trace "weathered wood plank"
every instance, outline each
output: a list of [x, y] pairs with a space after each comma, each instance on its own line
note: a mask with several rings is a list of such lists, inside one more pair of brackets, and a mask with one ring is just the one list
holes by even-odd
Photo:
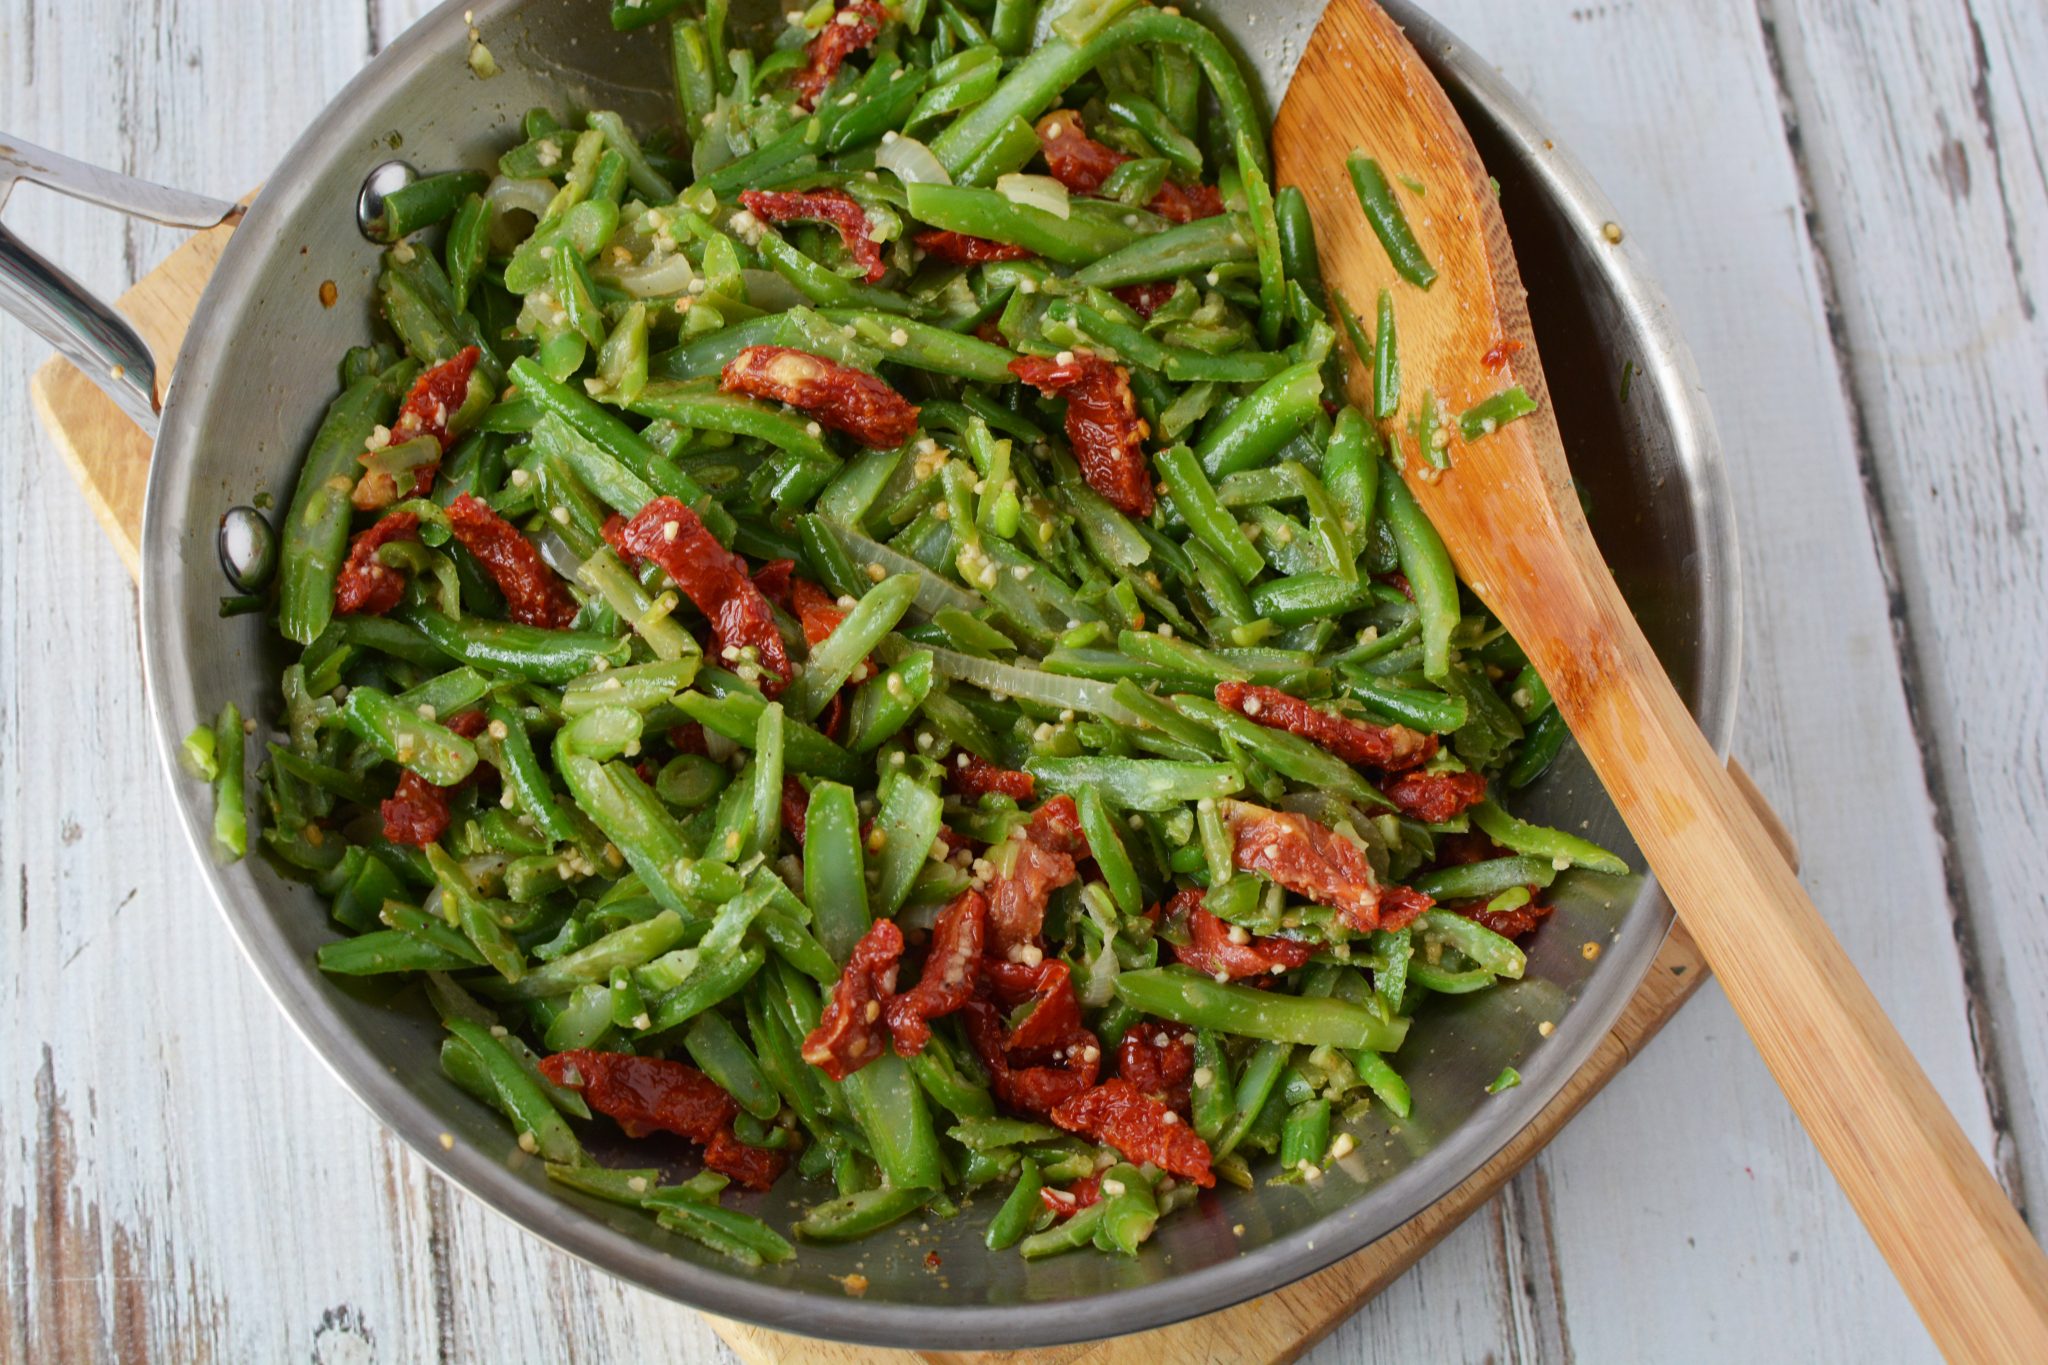
[[1955, 0], [1910, 6], [1768, 3], [1823, 258], [1832, 269], [1834, 324], [1850, 358], [1847, 379], [1880, 548], [1891, 560], [1894, 622], [1903, 640], [1922, 744], [1944, 803], [1950, 850], [1947, 904], [1978, 987], [1980, 1065], [2003, 1108], [2000, 1138], [2006, 1176], [2037, 1211], [2048, 1190], [2048, 993], [2041, 985], [2048, 944], [2042, 911], [2048, 854], [2034, 815], [2048, 799], [2048, 700], [2034, 684], [2048, 585], [2048, 447], [2040, 423], [2048, 326], [2039, 309], [2048, 275], [2048, 106], [2037, 75], [2048, 56], [2048, 14], [2040, 6]]
[[[183, 840], [162, 817], [133, 636], [134, 593], [124, 567], [34, 432], [25, 382], [44, 351], [11, 328], [0, 352], [0, 429], [10, 454], [0, 478], [0, 808], [0, 876], [9, 891], [0, 929], [0, 1014], [0, 1195], [9, 1270], [0, 1306], [0, 1359], [354, 1358], [433, 1338], [431, 1282], [417, 1275], [422, 1178], [283, 1026], [192, 879]], [[252, 11], [178, 2], [139, 8], [110, 0], [16, 3], [0, 26], [0, 126], [82, 157], [228, 196], [253, 184], [361, 57], [361, 17], [318, 6]], [[9, 224], [99, 288], [123, 287], [179, 237], [25, 190], [9, 206]]]
[[[1944, 906], [1943, 872], [1864, 505], [1856, 449], [1763, 33], [1754, 13], [1720, 3], [1506, 7], [1475, 0], [1442, 0], [1437, 11], [1521, 85], [1617, 202], [1622, 224], [1658, 269], [1714, 399], [1740, 515], [1748, 593], [1740, 749], [1806, 850], [1807, 884], [1972, 1136], [1988, 1147], [1989, 1127], [1963, 1020], [1964, 992]], [[1653, 1064], [1633, 1069], [1519, 1181], [1548, 1181], [1550, 1223], [1569, 1351], [1584, 1359], [1659, 1359], [1749, 1340], [1755, 1323], [1771, 1323], [1772, 1355], [1794, 1360], [1927, 1353], [1926, 1338], [1713, 988], [1657, 1045]]]

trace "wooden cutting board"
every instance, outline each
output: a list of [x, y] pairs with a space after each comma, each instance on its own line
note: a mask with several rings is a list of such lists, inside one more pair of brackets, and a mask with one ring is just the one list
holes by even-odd
[[[1675, 926], [1622, 1017], [1554, 1100], [1491, 1161], [1432, 1207], [1349, 1259], [1274, 1293], [1207, 1317], [1135, 1336], [1034, 1352], [956, 1353], [875, 1349], [816, 1341], [710, 1316], [711, 1323], [746, 1365], [921, 1365], [1196, 1365], [1219, 1358], [1216, 1343], [1227, 1340], [1233, 1361], [1278, 1362], [1293, 1360], [1398, 1277], [1489, 1199], [1628, 1063], [1703, 984], [1707, 968], [1682, 926]], [[139, 573], [143, 497], [152, 443], [87, 376], [61, 358], [52, 358], [32, 378], [35, 409], [132, 575]], [[157, 357], [173, 357], [233, 226], [224, 226], [196, 234], [119, 300]], [[1797, 861], [1790, 839], [1738, 766], [1736, 776], [1765, 816], [1788, 860]]]

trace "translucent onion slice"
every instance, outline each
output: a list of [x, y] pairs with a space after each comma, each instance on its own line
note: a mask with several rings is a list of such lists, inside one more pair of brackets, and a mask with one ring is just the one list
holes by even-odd
[[1002, 663], [938, 648], [930, 648], [935, 674], [1024, 700], [1056, 708], [1087, 712], [1119, 724], [1143, 727], [1143, 719], [1114, 699], [1112, 684], [1048, 673], [1035, 668]]
[[951, 186], [953, 182], [950, 173], [925, 144], [919, 140], [891, 132], [885, 136], [875, 155], [875, 165], [896, 175], [904, 184], [925, 183]]
[[1062, 183], [1048, 176], [1014, 173], [1000, 176], [996, 183], [997, 192], [1012, 203], [1041, 210], [1063, 220], [1070, 218], [1069, 192]]

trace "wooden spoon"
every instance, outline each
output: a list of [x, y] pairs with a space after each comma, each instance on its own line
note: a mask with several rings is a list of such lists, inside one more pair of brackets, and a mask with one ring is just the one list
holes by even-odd
[[[1366, 316], [1382, 288], [1393, 291], [1402, 409], [1384, 425], [1409, 487], [1441, 533], [1463, 577], [1525, 648], [1758, 1048], [1937, 1342], [1949, 1359], [2048, 1361], [2048, 1260], [1980, 1160], [1675, 693], [1604, 565], [1572, 488], [1505, 223], [1474, 145], [1442, 89], [1397, 26], [1372, 0], [1331, 0], [1293, 79], [1275, 128], [1279, 180], [1304, 192], [1317, 226], [1324, 272]], [[1439, 276], [1426, 291], [1402, 280], [1362, 211], [1344, 160], [1353, 148], [1426, 187], [1426, 197], [1406, 196], [1409, 224]], [[1465, 444], [1449, 424], [1448, 470], [1424, 462], [1414, 427], [1426, 392], [1453, 415], [1516, 383], [1542, 406], [1533, 414]], [[1351, 400], [1371, 412], [1371, 380], [1362, 365], [1351, 372]]]

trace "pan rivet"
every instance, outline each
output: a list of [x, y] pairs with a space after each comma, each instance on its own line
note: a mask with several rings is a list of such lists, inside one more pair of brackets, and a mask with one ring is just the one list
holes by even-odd
[[394, 159], [377, 165], [367, 175], [360, 190], [357, 211], [359, 228], [366, 237], [377, 240], [369, 225], [382, 219], [384, 197], [418, 179], [418, 173], [406, 162]]
[[276, 538], [271, 524], [261, 512], [246, 504], [230, 508], [220, 519], [217, 540], [219, 559], [225, 575], [237, 590], [245, 593], [259, 591], [269, 582], [276, 564]]

